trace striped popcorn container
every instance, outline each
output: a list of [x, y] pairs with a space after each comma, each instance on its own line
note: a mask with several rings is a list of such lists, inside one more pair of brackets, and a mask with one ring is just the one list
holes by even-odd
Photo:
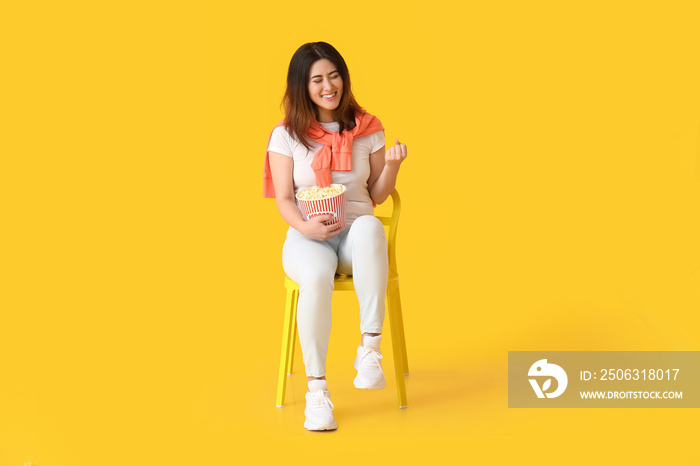
[[325, 225], [330, 225], [335, 223], [339, 223], [338, 229], [342, 230], [346, 227], [345, 208], [346, 197], [345, 194], [346, 187], [341, 184], [332, 184], [326, 188], [320, 188], [314, 187], [301, 190], [296, 195], [297, 202], [305, 220], [322, 215], [333, 215], [336, 220], [324, 222]]

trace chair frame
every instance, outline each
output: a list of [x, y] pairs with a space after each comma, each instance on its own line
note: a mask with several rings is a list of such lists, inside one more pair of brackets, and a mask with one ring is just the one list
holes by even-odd
[[[395, 189], [391, 194], [393, 204], [391, 217], [378, 216], [377, 217], [388, 230], [388, 246], [389, 274], [387, 286], [386, 307], [389, 316], [399, 409], [407, 407], [407, 400], [404, 376], [409, 373], [399, 287], [399, 276], [397, 271], [395, 245], [396, 241], [396, 234], [401, 206], [401, 201], [398, 193]], [[287, 375], [291, 375], [292, 371], [295, 345], [297, 337], [297, 330], [296, 317], [299, 292], [299, 286], [287, 276], [285, 278], [286, 297], [282, 347], [280, 361], [276, 402], [277, 407], [283, 407], [285, 398]], [[352, 277], [336, 275], [334, 282], [336, 291], [355, 291]]]

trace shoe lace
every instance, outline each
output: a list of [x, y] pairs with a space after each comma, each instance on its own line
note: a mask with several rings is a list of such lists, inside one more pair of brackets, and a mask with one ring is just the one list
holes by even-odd
[[383, 357], [380, 350], [367, 346], [363, 346], [362, 349], [363, 352], [361, 358], [362, 364], [365, 364], [369, 366], [378, 367], [379, 371], [383, 374], [382, 367], [380, 361]]
[[330, 399], [330, 392], [327, 390], [319, 390], [310, 392], [311, 394], [312, 407], [316, 408], [317, 407], [322, 407], [327, 406], [330, 410], [334, 410], [334, 406]]

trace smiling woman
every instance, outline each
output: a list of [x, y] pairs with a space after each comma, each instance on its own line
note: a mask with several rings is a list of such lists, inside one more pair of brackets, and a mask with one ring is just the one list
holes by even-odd
[[[343, 58], [329, 43], [317, 42], [305, 44], [296, 51], [290, 63], [284, 100], [285, 119], [273, 129], [267, 148], [264, 181], [264, 197], [275, 197], [280, 215], [290, 226], [283, 250], [284, 271], [300, 288], [297, 309], [297, 323], [308, 383], [305, 427], [310, 430], [332, 430], [337, 428], [326, 380], [326, 357], [331, 327], [331, 299], [335, 273], [353, 275], [360, 308], [361, 339], [354, 365], [358, 372], [354, 382], [355, 387], [363, 389], [382, 389], [386, 383], [382, 369], [380, 347], [388, 273], [387, 245], [382, 223], [373, 215], [373, 205], [384, 201], [395, 188], [399, 168], [407, 153], [406, 145], [398, 143], [386, 151], [382, 122], [359, 106], [352, 93], [348, 69]], [[300, 211], [295, 195], [301, 190], [313, 187], [324, 188], [332, 183], [345, 186], [345, 229], [342, 220], [329, 214], [305, 218]]]

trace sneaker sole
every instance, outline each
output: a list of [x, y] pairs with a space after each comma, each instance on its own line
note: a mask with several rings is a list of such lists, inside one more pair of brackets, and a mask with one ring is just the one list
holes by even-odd
[[386, 384], [386, 380], [382, 379], [379, 383], [374, 384], [370, 384], [360, 378], [359, 374], [354, 380], [353, 383], [356, 388], [361, 389], [373, 390], [377, 390], [385, 388]]
[[311, 422], [307, 420], [306, 420], [304, 424], [304, 426], [307, 430], [314, 431], [327, 431], [336, 430], [338, 427], [337, 422], [334, 421], [331, 425], [328, 426], [324, 426], [316, 425]]

